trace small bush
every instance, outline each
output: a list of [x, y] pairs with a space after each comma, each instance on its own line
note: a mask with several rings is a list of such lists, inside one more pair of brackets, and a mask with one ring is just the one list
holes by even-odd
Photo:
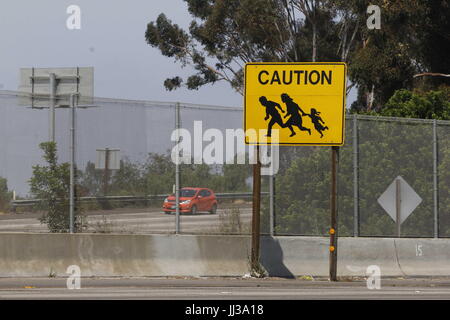
[[224, 234], [248, 234], [250, 231], [250, 227], [248, 223], [243, 223], [241, 217], [241, 213], [239, 208], [232, 208], [219, 213], [219, 225], [218, 232]]
[[[57, 164], [57, 152], [56, 143], [52, 142], [44, 142], [39, 145], [44, 153], [44, 158], [48, 165], [42, 166], [39, 165], [33, 166], [33, 174], [30, 180], [30, 187], [31, 193], [35, 198], [43, 200], [36, 205], [36, 209], [40, 210], [44, 210], [44, 214], [40, 219], [41, 223], [46, 224], [51, 232], [69, 232], [69, 198], [70, 176], [70, 168], [68, 163]], [[74, 215], [74, 232], [80, 232], [85, 228], [84, 221], [80, 206], [75, 206]], [[77, 192], [75, 190], [75, 197]]]
[[10, 202], [12, 199], [12, 192], [8, 191], [7, 182], [8, 181], [4, 178], [0, 177], [0, 212], [4, 212], [9, 210], [10, 208]]

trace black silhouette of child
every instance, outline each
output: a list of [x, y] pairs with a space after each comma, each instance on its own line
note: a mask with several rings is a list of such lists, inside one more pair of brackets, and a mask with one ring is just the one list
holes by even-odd
[[284, 112], [279, 104], [273, 101], [267, 100], [266, 96], [261, 96], [259, 99], [260, 103], [266, 108], [266, 116], [263, 120], [268, 120], [270, 115], [271, 116], [271, 120], [269, 121], [268, 128], [267, 137], [271, 137], [271, 134], [273, 125], [278, 124], [280, 127], [285, 128], [285, 126], [282, 121], [282, 119], [277, 109], [278, 107], [283, 114]]
[[323, 135], [322, 131], [330, 129], [326, 126], [322, 126], [322, 124], [326, 124], [325, 123], [321, 117], [319, 116], [320, 114], [321, 113], [316, 110], [317, 109], [311, 108], [311, 114], [305, 114], [310, 117], [316, 131], [320, 133], [322, 139]]
[[291, 116], [287, 122], [285, 123], [285, 127], [289, 127], [291, 131], [291, 137], [295, 135], [296, 134], [292, 128], [292, 126], [296, 126], [302, 131], [308, 131], [309, 134], [311, 134], [311, 130], [302, 126], [302, 117], [299, 112], [300, 111], [304, 117], [306, 115], [302, 109], [296, 104], [288, 94], [284, 93], [280, 95], [282, 100], [286, 105], [287, 109], [287, 113], [284, 118], [285, 118], [290, 115], [292, 115]]

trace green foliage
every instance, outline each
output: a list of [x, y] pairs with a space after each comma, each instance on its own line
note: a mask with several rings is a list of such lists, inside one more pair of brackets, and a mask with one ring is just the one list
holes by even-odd
[[[311, 61], [313, 48], [312, 41], [312, 32], [317, 36], [315, 51], [317, 60], [330, 61], [338, 60], [337, 46], [339, 29], [335, 20], [337, 13], [333, 6], [327, 6], [325, 1], [314, 1], [314, 19], [302, 19], [292, 11], [299, 9], [289, 1], [267, 0], [185, 0], [189, 12], [194, 18], [190, 25], [188, 33], [172, 22], [162, 12], [155, 21], [148, 24], [146, 29], [145, 38], [148, 44], [159, 49], [162, 55], [173, 58], [184, 66], [189, 65], [193, 66], [195, 73], [188, 77], [185, 83], [188, 89], [197, 89], [202, 86], [220, 81], [226, 81], [237, 91], [242, 93], [243, 85], [243, 63], [254, 61]], [[166, 89], [173, 90], [183, 85], [183, 80], [178, 76], [167, 79], [164, 83]]]
[[103, 187], [103, 175], [102, 171], [95, 169], [95, 164], [91, 162], [88, 162], [85, 171], [79, 174], [82, 193], [80, 196], [93, 195], [98, 195], [102, 193]]
[[[120, 169], [115, 172], [110, 180], [109, 191], [110, 195], [127, 195], [140, 196], [166, 194], [172, 193], [175, 177], [175, 166], [171, 158], [170, 153], [162, 154], [150, 153], [145, 163], [141, 164], [132, 162], [127, 159], [122, 160]], [[205, 164], [180, 164], [180, 174], [181, 187], [203, 187], [210, 188], [216, 192], [244, 192], [250, 190], [245, 181], [251, 174], [250, 165], [227, 164], [213, 168]], [[96, 170], [92, 163], [88, 163], [85, 171], [81, 176], [81, 188], [86, 194], [92, 196], [98, 196], [103, 195], [103, 170]]]
[[246, 222], [245, 224], [242, 220], [241, 215], [239, 208], [230, 208], [232, 209], [227, 209], [219, 213], [219, 221], [218, 232], [222, 234], [249, 234], [251, 230], [250, 223]]
[[[275, 179], [275, 233], [283, 235], [327, 235], [330, 219], [330, 169], [331, 153], [328, 148], [318, 147], [299, 148], [293, 147], [283, 147], [280, 151], [280, 169]], [[341, 236], [351, 235], [353, 226], [352, 212], [353, 204], [351, 159], [352, 155], [351, 149], [341, 148], [340, 153], [340, 170], [338, 183], [339, 187], [339, 232]], [[262, 231], [268, 233], [269, 216], [268, 199], [263, 199]]]
[[[120, 169], [115, 172], [110, 181], [111, 185], [108, 189], [110, 190], [109, 195], [144, 195], [146, 190], [144, 189], [145, 183], [144, 178], [142, 175], [142, 167], [138, 164], [132, 163], [126, 160], [122, 160], [121, 163]], [[104, 172], [101, 169], [100, 172]]]
[[361, 144], [359, 148], [360, 154], [360, 196], [361, 202], [360, 209], [364, 214], [361, 219], [361, 234], [378, 235], [395, 235], [395, 226], [393, 222], [379, 205], [376, 200], [398, 175], [402, 176], [421, 197], [423, 201], [402, 226], [402, 233], [411, 236], [432, 236], [433, 228], [433, 215], [432, 206], [433, 202], [432, 165], [432, 126], [428, 124], [397, 123], [377, 121], [362, 121], [360, 128], [360, 138]]
[[380, 114], [386, 116], [399, 117], [414, 118], [429, 119], [450, 120], [450, 90], [444, 91], [430, 91], [425, 93], [413, 92], [403, 89], [395, 92], [381, 111]]
[[439, 232], [440, 236], [450, 237], [450, 126], [438, 126], [438, 136], [440, 137], [438, 145], [439, 157], [438, 167], [439, 177], [438, 181], [439, 185], [439, 213], [440, 211], [439, 220], [440, 229]]
[[147, 161], [141, 174], [144, 180], [144, 187], [146, 191], [146, 194], [156, 195], [159, 194], [171, 193], [175, 179], [175, 165], [172, 161], [169, 152], [165, 154], [150, 153]]
[[[29, 180], [31, 193], [35, 198], [43, 200], [35, 208], [46, 211], [40, 219], [41, 223], [45, 223], [51, 232], [69, 232], [69, 225], [70, 221], [69, 214], [69, 198], [70, 176], [70, 168], [68, 163], [64, 163], [58, 164], [57, 159], [57, 150], [56, 143], [52, 142], [44, 142], [38, 146], [45, 152], [43, 157], [46, 163], [44, 166], [39, 165], [33, 166], [33, 171], [32, 178]], [[74, 216], [74, 232], [83, 230], [83, 219], [80, 208], [75, 205]]]
[[[160, 14], [156, 20], [148, 24], [145, 37], [148, 44], [159, 49], [162, 55], [173, 58], [184, 66], [191, 65], [195, 71], [185, 82], [177, 76], [168, 79], [163, 83], [169, 91], [185, 85], [190, 89], [197, 89], [202, 86], [220, 81], [227, 81], [236, 91], [243, 93], [243, 66], [246, 62], [271, 61], [346, 61], [349, 66], [349, 78], [358, 87], [358, 98], [352, 106], [353, 110], [360, 111], [380, 110], [397, 89], [414, 87], [413, 75], [424, 72], [450, 73], [450, 60], [447, 55], [450, 39], [448, 35], [450, 8], [448, 1], [408, 0], [389, 1], [377, 0], [369, 2], [381, 8], [381, 30], [370, 30], [366, 27], [368, 2], [357, 0], [218, 0], [185, 0], [189, 13], [194, 17], [187, 32], [172, 22], [164, 14]], [[450, 84], [450, 79], [443, 77], [434, 77], [429, 81], [435, 89], [441, 84]]]
[[0, 211], [6, 211], [8, 210], [10, 206], [10, 202], [12, 198], [12, 192], [8, 190], [7, 181], [5, 178], [0, 177]]
[[[402, 235], [413, 237], [433, 237], [433, 151], [432, 139], [433, 129], [431, 123], [390, 122], [359, 119], [359, 145], [358, 149], [359, 167], [359, 196], [360, 230], [362, 236], [395, 236], [395, 224], [376, 201], [397, 176], [402, 176], [420, 196], [424, 200], [402, 225]], [[280, 170], [276, 177], [275, 224], [277, 234], [326, 235], [330, 222], [330, 172], [331, 152], [329, 148], [310, 147], [306, 148], [283, 147], [280, 151]], [[340, 155], [338, 179], [339, 232], [340, 236], [353, 236], [353, 164], [352, 123], [347, 121], [345, 146], [340, 148]], [[450, 237], [450, 125], [438, 125], [439, 177], [439, 189], [440, 235]], [[263, 232], [268, 232], [268, 200], [263, 201]]]

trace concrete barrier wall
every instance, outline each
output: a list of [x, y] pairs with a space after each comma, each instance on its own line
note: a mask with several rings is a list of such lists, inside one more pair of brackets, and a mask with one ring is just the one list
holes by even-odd
[[[0, 238], [0, 277], [25, 276], [48, 277], [51, 273], [57, 276], [66, 276], [67, 267], [74, 264], [80, 266], [83, 276], [242, 276], [249, 272], [249, 260], [251, 239], [247, 236], [155, 235], [57, 234], [1, 233]], [[380, 267], [382, 276], [450, 276], [450, 239], [402, 239], [380, 238], [340, 238], [338, 244], [338, 276], [365, 276], [368, 265], [376, 265]], [[271, 276], [289, 277], [305, 275], [328, 277], [329, 238], [323, 237], [261, 237], [261, 263]]]
[[247, 259], [250, 243], [249, 238], [236, 236], [231, 237], [176, 235], [114, 235], [92, 234], [0, 234], [0, 277], [21, 276], [28, 276], [47, 277], [50, 273], [54, 273], [58, 276], [65, 276], [68, 265], [77, 265], [81, 268], [83, 276], [213, 276], [221, 275], [225, 276], [244, 275], [248, 269]]
[[276, 276], [289, 277], [300, 275], [328, 276], [329, 265], [328, 260], [329, 253], [328, 248], [330, 239], [322, 237], [263, 237], [261, 243], [261, 263], [270, 275]]
[[366, 268], [370, 265], [376, 265], [380, 267], [382, 275], [387, 276], [450, 276], [450, 239], [433, 239], [413, 238], [409, 239], [389, 238], [343, 238], [339, 239], [338, 266], [339, 275], [350, 276], [365, 276]]
[[341, 276], [365, 276], [367, 267], [371, 265], [376, 265], [380, 267], [383, 276], [403, 276], [397, 257], [395, 242], [395, 240], [390, 238], [340, 238], [338, 241], [338, 274]]
[[450, 239], [395, 239], [397, 254], [402, 273], [406, 275], [426, 276], [430, 275], [437, 276], [450, 276]]

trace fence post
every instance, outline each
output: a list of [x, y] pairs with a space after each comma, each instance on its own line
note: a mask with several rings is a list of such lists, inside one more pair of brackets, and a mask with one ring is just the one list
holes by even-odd
[[71, 94], [70, 97], [70, 175], [69, 198], [69, 231], [71, 234], [74, 233], [74, 219], [75, 197], [75, 161], [76, 157], [75, 154], [76, 150], [75, 149], [76, 137], [75, 133], [76, 119], [77, 94]]
[[353, 162], [354, 192], [354, 237], [358, 237], [360, 229], [359, 222], [359, 164], [359, 152], [358, 129], [357, 116], [355, 113], [353, 116]]
[[50, 73], [49, 76], [49, 84], [50, 96], [49, 117], [49, 141], [54, 142], [55, 142], [55, 114], [56, 96], [56, 92], [57, 86], [56, 77], [55, 73]]
[[433, 207], [434, 215], [434, 238], [439, 238], [439, 214], [438, 191], [438, 148], [437, 125], [437, 121], [435, 118], [433, 121], [433, 193], [434, 209]]
[[176, 210], [175, 225], [176, 223], [175, 229], [175, 233], [178, 234], [180, 233], [180, 183], [179, 152], [179, 143], [180, 137], [179, 133], [180, 125], [180, 104], [176, 102], [175, 115], [175, 125], [177, 132], [176, 158], [175, 171], [175, 204]]

